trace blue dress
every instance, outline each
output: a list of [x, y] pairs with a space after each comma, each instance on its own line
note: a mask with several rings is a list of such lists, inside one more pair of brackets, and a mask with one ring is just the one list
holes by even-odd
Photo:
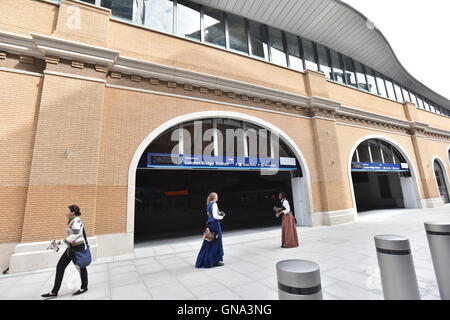
[[207, 207], [207, 211], [209, 215], [207, 222], [207, 225], [211, 232], [218, 234], [218, 238], [210, 242], [204, 240], [196, 261], [196, 268], [211, 268], [220, 261], [223, 261], [223, 254], [224, 256], [222, 241], [222, 233], [220, 224], [219, 220], [214, 219], [212, 211], [212, 207], [215, 202], [210, 202]]

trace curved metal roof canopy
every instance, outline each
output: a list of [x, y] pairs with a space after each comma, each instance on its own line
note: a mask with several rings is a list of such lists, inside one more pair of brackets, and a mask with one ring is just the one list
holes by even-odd
[[443, 107], [450, 109], [450, 100], [432, 90], [417, 80], [402, 66], [389, 43], [380, 31], [368, 24], [368, 19], [361, 13], [349, 5], [338, 0], [192, 0], [195, 2], [248, 18], [312, 40], [342, 53], [370, 67]]

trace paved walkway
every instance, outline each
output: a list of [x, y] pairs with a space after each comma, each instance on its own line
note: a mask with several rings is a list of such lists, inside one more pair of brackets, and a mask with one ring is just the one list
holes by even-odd
[[[277, 300], [276, 262], [287, 259], [304, 259], [314, 261], [320, 265], [324, 299], [367, 300], [383, 298], [373, 236], [379, 234], [399, 234], [409, 237], [422, 299], [440, 300], [423, 223], [427, 221], [450, 222], [450, 205], [435, 209], [395, 210], [374, 211], [360, 215], [357, 222], [330, 227], [298, 228], [300, 247], [292, 249], [280, 248], [281, 228], [268, 228], [224, 233], [223, 241], [225, 254], [224, 258], [225, 266], [209, 269], [197, 269], [193, 266], [202, 242], [200, 236], [141, 244], [137, 245], [134, 254], [110, 258], [100, 259], [88, 267], [89, 279], [89, 292], [76, 298], [71, 295], [80, 285], [79, 275], [72, 263], [67, 269], [58, 299], [114, 299], [194, 300], [198, 299], [213, 300], [225, 299], [238, 300]], [[55, 268], [33, 272], [0, 276], [0, 299], [41, 299], [39, 295], [52, 289], [55, 273]]]

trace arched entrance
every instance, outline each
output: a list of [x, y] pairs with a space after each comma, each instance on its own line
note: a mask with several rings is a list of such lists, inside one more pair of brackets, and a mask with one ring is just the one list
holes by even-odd
[[353, 190], [353, 200], [358, 212], [380, 209], [397, 208], [415, 208], [419, 207], [420, 199], [415, 173], [410, 160], [406, 153], [394, 141], [382, 136], [374, 135], [362, 139], [355, 145], [350, 162], [350, 167], [351, 183]]
[[[127, 228], [128, 232], [133, 232], [135, 240], [160, 238], [201, 233], [205, 222], [204, 203], [209, 192], [218, 191], [220, 208], [228, 213], [224, 228], [237, 229], [279, 224], [275, 218], [272, 209], [277, 194], [281, 189], [290, 194], [299, 225], [310, 225], [310, 214], [312, 210], [312, 200], [309, 191], [309, 173], [303, 156], [298, 148], [285, 133], [272, 125], [257, 118], [237, 113], [216, 111], [196, 113], [179, 117], [159, 127], [143, 141], [136, 152], [130, 167], [129, 178], [128, 215]], [[235, 144], [232, 149], [238, 156], [225, 165], [228, 150], [227, 129], [242, 130], [233, 137]], [[278, 149], [271, 144], [272, 138], [264, 140], [259, 133], [265, 130], [270, 134], [278, 133], [279, 141]], [[214, 159], [197, 158], [198, 154], [225, 157], [221, 164]], [[185, 138], [202, 137], [200, 147]], [[272, 159], [275, 166], [265, 163], [266, 159]], [[239, 138], [243, 142], [242, 149], [238, 142]], [[178, 162], [172, 161], [175, 154]]]
[[436, 158], [435, 158], [433, 162], [433, 166], [436, 179], [437, 185], [441, 199], [443, 200], [444, 204], [449, 203], [450, 203], [450, 197], [448, 185], [448, 178], [445, 172], [444, 166], [442, 162]]

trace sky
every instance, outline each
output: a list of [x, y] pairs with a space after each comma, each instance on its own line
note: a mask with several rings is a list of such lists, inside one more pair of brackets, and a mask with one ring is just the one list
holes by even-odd
[[450, 100], [450, 0], [341, 0], [356, 9], [374, 23], [375, 27], [381, 31], [393, 49], [399, 61], [408, 72], [419, 81], [442, 96]]

